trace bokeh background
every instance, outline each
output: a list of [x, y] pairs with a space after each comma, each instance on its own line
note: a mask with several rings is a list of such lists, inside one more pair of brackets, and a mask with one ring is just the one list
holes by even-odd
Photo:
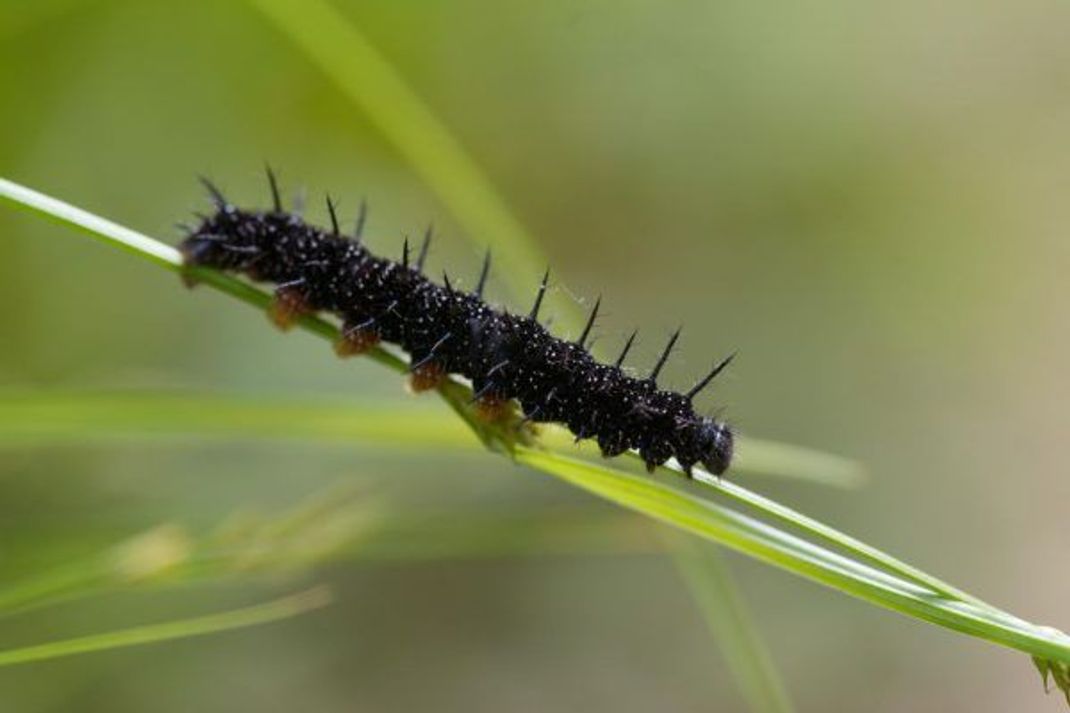
[[[461, 141], [545, 251], [558, 279], [554, 304], [605, 298], [599, 347], [611, 351], [635, 325], [647, 335], [636, 361], [650, 360], [675, 325], [686, 325], [682, 347], [665, 372], [679, 386], [731, 349], [740, 357], [711, 398], [743, 432], [857, 457], [870, 469], [866, 487], [846, 491], [768, 477], [746, 483], [1033, 621], [1069, 628], [1067, 429], [1070, 182], [1070, 8], [1053, 2], [754, 3], [737, 0], [686, 2], [337, 2], [337, 7], [381, 50]], [[330, 562], [315, 574], [338, 593], [334, 607], [262, 629], [0, 670], [0, 699], [9, 711], [366, 710], [742, 710], [745, 705], [669, 559], [643, 548], [556, 552]], [[175, 222], [206, 206], [194, 176], [210, 174], [241, 202], [266, 202], [261, 165], [275, 164], [288, 191], [307, 186], [314, 217], [329, 189], [349, 216], [368, 197], [371, 245], [389, 255], [431, 220], [440, 228], [431, 263], [459, 275], [477, 271], [481, 248], [375, 126], [273, 25], [246, 3], [4, 0], [0, 3], [0, 174], [175, 243]], [[548, 508], [601, 518], [612, 510], [566, 485], [479, 454], [407, 454], [380, 448], [194, 441], [25, 447], [0, 451], [0, 576], [9, 582], [68, 562], [164, 522], [205, 529], [246, 508], [277, 511], [341, 482], [387, 497], [398, 513], [446, 519]], [[0, 212], [0, 384], [9, 389], [175, 390], [277, 397], [408, 400], [396, 375], [372, 364], [335, 361], [323, 343], [301, 334], [282, 337], [245, 306], [206, 291], [188, 293], [170, 274], [6, 206]], [[1044, 697], [1028, 657], [888, 613], [736, 556], [730, 561], [799, 711], [1059, 710], [1059, 696]], [[276, 580], [230, 580], [99, 597], [0, 621], [6, 647], [247, 603], [279, 589]]]

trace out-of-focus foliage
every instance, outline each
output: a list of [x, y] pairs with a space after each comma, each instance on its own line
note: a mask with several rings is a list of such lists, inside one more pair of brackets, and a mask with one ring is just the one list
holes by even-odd
[[[647, 360], [665, 332], [684, 322], [686, 342], [670, 376], [685, 383], [717, 353], [740, 349], [734, 372], [711, 397], [742, 430], [849, 454], [873, 466], [866, 490], [843, 492], [761, 481], [774, 495], [1034, 620], [1066, 624], [1064, 424], [1066, 209], [1066, 9], [1038, 2], [761, 5], [739, 1], [671, 7], [638, 3], [487, 3], [337, 3], [460, 140], [549, 256], [561, 281], [557, 307], [604, 292], [603, 349], [638, 324], [651, 336]], [[353, 703], [392, 709], [730, 708], [741, 703], [664, 559], [645, 557], [512, 559], [505, 548], [492, 563], [328, 568], [338, 600], [329, 611], [264, 630], [1, 671], [0, 685], [14, 710], [187, 710], [191, 707], [350, 710]], [[265, 201], [260, 166], [271, 160], [294, 190], [332, 191], [352, 215], [362, 194], [372, 203], [372, 245], [389, 255], [432, 218], [441, 229], [433, 264], [457, 274], [478, 269], [480, 235], [460, 236], [461, 226], [376, 127], [272, 24], [244, 3], [128, 3], [105, 0], [0, 3], [0, 73], [6, 102], [0, 117], [0, 173], [157, 235], [201, 205], [193, 175], [208, 172], [245, 201]], [[281, 509], [340, 479], [361, 484], [402, 511], [494, 515], [511, 506], [600, 507], [554, 482], [530, 478], [483, 455], [310, 447], [286, 444], [58, 446], [0, 454], [0, 574], [11, 583], [100, 551], [106, 544], [165, 522], [182, 521], [197, 533], [245, 506]], [[14, 387], [237, 389], [258, 395], [325, 394], [357, 400], [404, 398], [397, 379], [373, 365], [338, 363], [314, 340], [278, 337], [240, 306], [184, 290], [150, 269], [30, 218], [2, 212], [0, 383]], [[799, 709], [1012, 709], [1036, 698], [1036, 674], [1016, 656], [854, 605], [764, 569], [742, 566], [743, 584]], [[3, 622], [6, 648], [236, 606], [232, 584], [89, 599]]]

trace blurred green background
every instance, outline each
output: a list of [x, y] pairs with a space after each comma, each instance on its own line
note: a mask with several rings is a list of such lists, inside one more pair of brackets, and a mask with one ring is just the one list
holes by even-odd
[[[852, 3], [646, 2], [339, 2], [335, 5], [375, 44], [458, 137], [545, 251], [557, 277], [554, 306], [605, 296], [598, 348], [609, 354], [636, 325], [645, 336], [635, 363], [649, 363], [673, 327], [685, 325], [682, 347], [667, 368], [669, 382], [682, 387], [719, 355], [739, 349], [736, 365], [709, 398], [742, 431], [860, 458], [872, 475], [866, 488], [848, 491], [764, 478], [746, 483], [1032, 620], [1067, 626], [1067, 399], [1070, 185], [1070, 8], [1049, 2]], [[648, 546], [569, 548], [567, 541], [535, 552], [496, 552], [488, 530], [485, 556], [333, 561], [317, 575], [338, 594], [333, 608], [246, 632], [0, 670], [2, 708], [10, 711], [362, 710], [737, 710], [743, 703], [671, 562]], [[376, 127], [264, 16], [247, 3], [0, 0], [0, 174], [173, 243], [181, 234], [172, 224], [207, 206], [193, 177], [211, 175], [241, 203], [266, 204], [262, 164], [271, 161], [289, 193], [306, 186], [312, 215], [322, 220], [322, 193], [329, 189], [349, 217], [367, 196], [371, 246], [390, 256], [432, 219], [439, 228], [432, 270], [475, 276], [484, 240], [468, 234]], [[612, 508], [552, 480], [486, 456], [308, 444], [180, 441], [27, 447], [0, 451], [0, 575], [6, 583], [60, 565], [164, 522], [199, 532], [250, 508], [277, 512], [340, 482], [383, 500], [404, 517], [449, 522], [550, 510], [581, 520], [613, 517]], [[38, 218], [1, 209], [0, 384], [7, 389], [175, 390], [447, 408], [407, 397], [395, 375], [369, 363], [339, 361], [307, 334], [282, 337], [245, 306], [206, 291], [187, 292], [174, 277]], [[1023, 656], [896, 616], [734, 556], [732, 563], [799, 710], [1058, 710], [1061, 700], [1038, 695], [1036, 675]], [[94, 598], [0, 621], [4, 648], [249, 603], [286, 587], [273, 576]]]

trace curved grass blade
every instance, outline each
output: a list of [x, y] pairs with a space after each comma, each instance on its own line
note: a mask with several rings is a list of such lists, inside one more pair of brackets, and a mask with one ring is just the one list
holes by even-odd
[[[816, 538], [862, 560], [886, 569], [926, 587], [943, 596], [988, 606], [976, 598], [924, 572], [831, 527], [731, 482], [697, 468], [692, 471], [694, 479], [718, 491], [730, 499], [756, 511], [773, 520], [787, 525]], [[670, 462], [665, 468], [682, 473], [678, 465]]]
[[[726, 495], [810, 534], [832, 541], [843, 550], [861, 555], [856, 560], [712, 502], [702, 500], [652, 481], [507, 441], [506, 449], [518, 460], [550, 473], [613, 502], [690, 531], [859, 598], [947, 628], [1032, 653], [1045, 661], [1066, 664], [1070, 659], [1070, 639], [1054, 629], [1035, 626], [992, 607], [831, 528], [736, 486], [696, 470], [696, 479], [719, 488]], [[78, 228], [176, 271], [180, 268], [177, 252], [144, 236], [16, 184], [0, 179], [0, 196]], [[190, 271], [204, 282], [261, 308], [268, 303], [267, 293], [208, 269]], [[467, 388], [451, 381], [439, 392], [489, 445], [504, 435], [482, 432], [466, 410]], [[303, 328], [330, 339], [337, 334], [336, 328], [324, 320], [313, 318], [302, 321]], [[382, 349], [374, 355], [377, 360], [401, 372], [406, 367], [400, 359]], [[889, 567], [890, 572], [874, 568], [872, 564]]]
[[[506, 281], [514, 298], [526, 304], [546, 262], [536, 244], [459, 141], [418, 96], [391, 63], [367, 39], [355, 24], [325, 0], [249, 0], [280, 32], [295, 44], [376, 126], [450, 210], [473, 239], [492, 244], [496, 262], [510, 279]], [[580, 322], [575, 306], [568, 302], [564, 321], [573, 328]]]
[[[13, 391], [0, 389], [0, 448], [109, 440], [173, 440], [179, 438], [205, 438], [277, 440], [308, 440], [325, 443], [374, 445], [392, 448], [469, 451], [479, 449], [482, 445], [462, 423], [425, 403], [379, 402], [252, 397], [229, 394], [142, 392]], [[740, 438], [745, 449], [757, 457], [747, 458], [733, 468], [734, 472], [794, 478], [824, 485], [833, 483], [843, 486], [854, 482], [845, 470], [836, 471], [837, 457], [776, 443]], [[571, 438], [561, 428], [549, 426], [541, 429], [539, 441], [567, 453], [578, 451]], [[795, 466], [782, 454], [798, 451], [800, 464]], [[823, 471], [817, 465], [828, 462], [832, 471]]]
[[325, 587], [318, 587], [266, 603], [205, 616], [137, 627], [4, 651], [0, 651], [0, 667], [47, 660], [74, 655], [149, 644], [217, 633], [269, 623], [303, 614], [330, 604], [330, 593]]
[[[262, 310], [270, 305], [271, 295], [265, 291], [221, 272], [202, 268], [189, 268], [183, 265], [180, 253], [174, 248], [142, 234], [64, 202], [0, 177], [0, 196], [61, 224], [73, 227], [101, 241], [148, 260], [157, 265], [182, 274], [198, 284], [205, 284]], [[514, 436], [494, 429], [473, 416], [467, 405], [471, 398], [471, 390], [454, 380], [446, 380], [437, 391], [490, 449], [509, 451]], [[327, 320], [313, 315], [305, 315], [296, 324], [304, 330], [333, 342], [339, 338], [339, 329]], [[375, 347], [364, 356], [399, 373], [407, 373], [407, 362], [384, 347]]]
[[[97, 239], [170, 270], [180, 273], [262, 310], [267, 308], [271, 298], [268, 292], [223, 273], [205, 268], [186, 268], [176, 248], [64, 202], [0, 177], [0, 197], [64, 225], [75, 228]], [[452, 379], [446, 379], [437, 392], [489, 449], [511, 453], [520, 432], [510, 424], [495, 426], [476, 418], [469, 406], [472, 394], [468, 387]], [[309, 315], [298, 320], [298, 326], [310, 333], [333, 342], [339, 337], [338, 327], [319, 316]], [[399, 373], [407, 373], [407, 363], [388, 349], [379, 346], [366, 355], [376, 362]], [[762, 461], [761, 453], [767, 442], [743, 446]], [[815, 475], [808, 467], [795, 468], [794, 472]], [[782, 455], [774, 458], [765, 458], [765, 462], [784, 462]], [[748, 466], [745, 458], [740, 470]]]
[[775, 473], [827, 486], [851, 489], [866, 485], [867, 475], [861, 464], [848, 458], [804, 447], [747, 436], [738, 436], [733, 468], [746, 472]]
[[[860, 487], [865, 484], [867, 477], [861, 465], [855, 461], [808, 448], [740, 435], [736, 440], [739, 456], [733, 459], [731, 474], [740, 473], [768, 475], [800, 480], [824, 486], [851, 489]], [[577, 444], [574, 435], [559, 424], [540, 424], [538, 442], [555, 451], [601, 461], [601, 453], [593, 441], [583, 441]], [[701, 482], [717, 485], [721, 482], [720, 478], [705, 473]], [[696, 466], [697, 473], [702, 466]]]
[[[371, 118], [445, 202], [473, 236], [492, 236], [500, 253], [514, 298], [524, 298], [523, 285], [531, 284], [537, 276], [533, 267], [545, 264], [535, 244], [455, 138], [416, 95], [386, 59], [368, 42], [366, 38], [325, 0], [251, 0], [287, 35]], [[777, 453], [775, 449], [756, 449], [749, 454], [744, 447], [740, 461], [745, 469], [757, 453], [757, 470], [779, 468], [805, 462], [806, 454], [797, 451]], [[857, 474], [837, 463], [811, 458], [811, 465], [821, 466], [813, 471], [826, 474], [829, 484], [855, 483]], [[565, 323], [575, 327], [578, 317], [574, 304], [568, 302]], [[832, 479], [835, 472], [847, 474], [839, 481]]]
[[185, 439], [248, 439], [273, 443], [281, 440], [380, 446], [391, 448], [474, 451], [482, 447], [469, 428], [433, 403], [379, 402], [250, 397], [235, 395], [180, 392], [146, 392], [0, 391], [0, 448], [108, 441], [149, 441]]
[[[533, 284], [537, 267], [545, 264], [536, 245], [456, 139], [408, 86], [387, 60], [371, 45], [354, 24], [350, 23], [325, 0], [250, 0], [287, 35], [372, 119], [451, 209], [460, 222], [474, 236], [492, 237], [501, 257], [513, 297], [524, 299], [523, 285]], [[569, 301], [562, 321], [573, 328], [580, 322], [575, 305]], [[801, 460], [795, 452], [796, 458], [773, 459], [774, 467]]]
[[950, 629], [1055, 661], [1070, 662], [1070, 638], [1054, 630], [1030, 624], [999, 610], [977, 602], [949, 596], [893, 573], [877, 569], [867, 563], [845, 556], [724, 506], [668, 487], [654, 480], [640, 478], [609, 468], [526, 447], [518, 447], [516, 457], [519, 462], [555, 476], [624, 507], [721, 544], [760, 560], [877, 605]]
[[666, 535], [677, 568], [687, 584], [706, 623], [718, 644], [751, 711], [755, 713], [789, 713], [793, 708], [784, 685], [745, 602], [737, 588], [726, 561], [718, 547], [710, 545], [703, 546], [692, 538], [670, 531]]
[[651, 532], [651, 522], [624, 511], [584, 508], [503, 509], [412, 513], [400, 513], [332, 492], [273, 516], [246, 510], [236, 512], [211, 531], [198, 535], [175, 524], [163, 524], [112, 545], [115, 535], [81, 534], [99, 542], [93, 552], [74, 560], [5, 583], [0, 589], [0, 618], [74, 600], [136, 588], [194, 584], [222, 578], [266, 577], [272, 580], [335, 562], [349, 562], [367, 565], [507, 558], [621, 556], [663, 553], [665, 543]]
[[42, 572], [0, 586], [0, 616], [8, 616], [51, 605], [115, 591], [193, 583], [236, 576], [270, 575], [277, 578], [305, 571], [351, 550], [357, 550], [385, 514], [379, 504], [367, 498], [357, 499], [334, 488], [320, 492], [280, 514], [265, 518], [248, 511], [236, 513], [208, 533], [197, 536], [178, 524], [165, 523]]

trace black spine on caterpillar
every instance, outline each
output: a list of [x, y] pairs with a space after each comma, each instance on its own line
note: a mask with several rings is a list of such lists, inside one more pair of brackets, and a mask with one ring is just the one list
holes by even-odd
[[596, 362], [584, 344], [597, 313], [597, 303], [581, 338], [571, 343], [553, 336], [537, 320], [547, 279], [539, 288], [534, 308], [524, 317], [490, 307], [481, 297], [489, 265], [489, 254], [475, 290], [470, 293], [432, 282], [422, 272], [430, 230], [417, 260], [411, 262], [407, 240], [401, 263], [375, 257], [359, 242], [364, 220], [363, 204], [355, 238], [341, 235], [330, 198], [331, 231], [308, 225], [299, 216], [283, 211], [274, 177], [269, 173], [274, 205], [272, 211], [241, 211], [206, 181], [216, 208], [180, 245], [186, 264], [212, 267], [276, 285], [273, 318], [284, 327], [301, 314], [324, 311], [337, 315], [343, 322], [339, 354], [361, 353], [381, 340], [397, 345], [410, 355], [414, 375], [422, 375], [426, 389], [447, 373], [469, 378], [478, 398], [487, 401], [518, 400], [527, 420], [564, 423], [578, 439], [595, 438], [607, 458], [635, 448], [650, 470], [674, 456], [687, 472], [698, 462], [717, 475], [728, 469], [733, 453], [733, 433], [727, 425], [696, 413], [691, 401], [732, 359], [723, 360], [687, 394], [659, 389], [655, 381], [680, 333], [674, 334], [649, 377], [632, 378], [620, 367], [636, 335], [629, 339], [615, 365]]

